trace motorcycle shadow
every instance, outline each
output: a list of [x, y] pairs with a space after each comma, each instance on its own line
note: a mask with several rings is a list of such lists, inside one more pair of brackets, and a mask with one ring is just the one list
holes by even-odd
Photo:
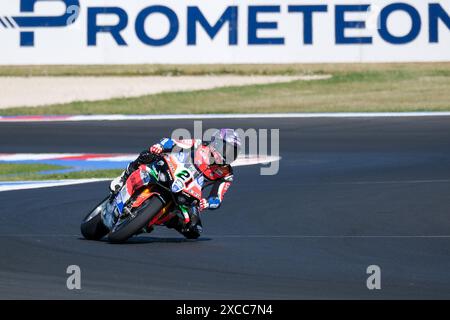
[[[119, 245], [134, 245], [139, 244], [162, 243], [177, 243], [175, 244], [184, 243], [192, 243], [208, 241], [212, 240], [211, 238], [207, 238], [189, 239], [178, 237], [163, 237], [143, 236], [136, 236], [129, 239], [125, 242]], [[104, 238], [98, 241], [100, 242], [109, 243], [107, 239]], [[78, 239], [82, 240], [89, 241], [81, 237]], [[113, 244], [116, 245], [118, 244]]]
[[124, 244], [138, 244], [159, 243], [191, 243], [207, 241], [213, 240], [211, 238], [207, 238], [189, 239], [178, 237], [164, 237], [142, 236], [135, 236], [135, 237], [128, 239], [127, 242], [123, 243]]

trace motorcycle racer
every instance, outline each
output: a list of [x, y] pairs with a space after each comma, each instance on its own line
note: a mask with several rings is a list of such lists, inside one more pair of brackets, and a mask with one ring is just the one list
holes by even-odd
[[184, 152], [190, 156], [196, 169], [201, 173], [204, 179], [203, 189], [211, 185], [210, 193], [207, 198], [202, 198], [197, 206], [190, 208], [190, 223], [184, 224], [179, 220], [170, 222], [167, 227], [175, 229], [188, 238], [198, 238], [202, 230], [202, 224], [199, 215], [199, 213], [207, 209], [214, 210], [219, 208], [233, 180], [233, 171], [231, 164], [237, 157], [241, 148], [241, 142], [237, 133], [232, 129], [221, 129], [213, 134], [211, 141], [207, 142], [197, 139], [191, 139], [177, 140], [169, 138], [164, 138], [160, 142], [153, 145], [147, 150], [142, 151], [136, 160], [132, 161], [121, 175], [113, 180], [110, 185], [111, 192], [115, 192], [121, 188], [132, 173], [139, 168], [140, 164], [147, 164], [153, 161], [155, 156], [162, 153], [179, 152]]

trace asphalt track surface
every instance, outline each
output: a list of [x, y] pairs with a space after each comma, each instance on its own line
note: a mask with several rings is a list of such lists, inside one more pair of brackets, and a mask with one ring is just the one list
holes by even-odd
[[[450, 117], [425, 118], [290, 119], [207, 120], [203, 127], [280, 128], [280, 172], [274, 176], [260, 176], [258, 166], [236, 168], [236, 180], [219, 211], [206, 213], [203, 218], [205, 231], [200, 241], [186, 241], [174, 231], [160, 228], [150, 235], [137, 237], [122, 245], [82, 240], [79, 231], [79, 224], [84, 215], [106, 194], [107, 182], [45, 189], [0, 192], [0, 298], [75, 299], [112, 298], [163, 299], [264, 299], [339, 298], [346, 299], [369, 298], [450, 298]], [[0, 128], [0, 152], [136, 152], [177, 128], [192, 128], [193, 121], [161, 121], [53, 123], [1, 123]], [[69, 291], [66, 287], [67, 265], [81, 266], [82, 290]], [[370, 265], [381, 266], [381, 290], [369, 291], [366, 287], [366, 268]]]

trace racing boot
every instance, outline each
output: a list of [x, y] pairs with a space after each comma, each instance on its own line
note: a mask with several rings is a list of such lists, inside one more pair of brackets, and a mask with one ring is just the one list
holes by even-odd
[[185, 225], [184, 218], [181, 212], [174, 211], [177, 215], [165, 224], [168, 229], [174, 229], [180, 233], [188, 239], [197, 239], [200, 235], [202, 231], [202, 224], [197, 212], [190, 212], [190, 217], [191, 221]]
[[190, 222], [182, 227], [179, 231], [182, 234], [188, 239], [195, 239], [199, 238], [203, 230], [201, 221], [199, 215], [199, 211], [197, 207], [193, 207], [189, 209], [190, 218]]
[[114, 194], [120, 190], [124, 185], [130, 175], [138, 168], [139, 164], [137, 160], [132, 162], [127, 166], [126, 170], [122, 172], [122, 174], [113, 180], [111, 181], [110, 188], [111, 192]]
[[110, 190], [112, 193], [116, 193], [117, 192], [121, 189], [128, 178], [129, 174], [127, 174], [127, 170], [124, 170], [121, 175], [112, 180], [110, 184]]
[[148, 163], [152, 162], [155, 158], [156, 155], [147, 150], [142, 152], [141, 152], [137, 159], [129, 163], [125, 171], [118, 177], [113, 180], [110, 185], [110, 189], [112, 193], [115, 193], [122, 188], [128, 178], [134, 171], [138, 169], [139, 165], [143, 163]]

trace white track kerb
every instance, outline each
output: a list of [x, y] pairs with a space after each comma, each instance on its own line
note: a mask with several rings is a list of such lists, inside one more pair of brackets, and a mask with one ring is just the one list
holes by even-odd
[[[0, 163], [4, 162], [29, 161], [56, 160], [63, 161], [76, 158], [80, 161], [91, 162], [128, 162], [136, 159], [137, 155], [135, 154], [118, 154], [120, 155], [110, 154], [101, 155], [93, 154], [72, 154], [61, 153], [57, 154], [0, 154]], [[112, 180], [110, 179], [73, 179], [71, 180], [52, 180], [30, 181], [0, 181], [0, 192], [7, 191], [15, 191], [22, 190], [43, 188], [65, 186]], [[262, 165], [281, 160], [279, 156], [245, 155], [247, 156], [240, 156], [232, 165], [234, 167], [254, 165]], [[44, 173], [41, 177], [45, 178]]]
[[151, 120], [180, 120], [213, 119], [266, 119], [289, 118], [381, 118], [404, 117], [435, 117], [450, 116], [450, 112], [378, 112], [374, 113], [368, 112], [357, 112], [355, 113], [280, 113], [258, 114], [183, 114], [149, 115], [74, 115], [24, 116], [0, 116], [0, 122], [70, 122], [93, 121], [128, 121]]
[[3, 182], [0, 181], [0, 192], [7, 191], [22, 190], [43, 188], [64, 186], [88, 183], [111, 180], [109, 179], [77, 179], [73, 180], [57, 180], [35, 181], [25, 181]]

